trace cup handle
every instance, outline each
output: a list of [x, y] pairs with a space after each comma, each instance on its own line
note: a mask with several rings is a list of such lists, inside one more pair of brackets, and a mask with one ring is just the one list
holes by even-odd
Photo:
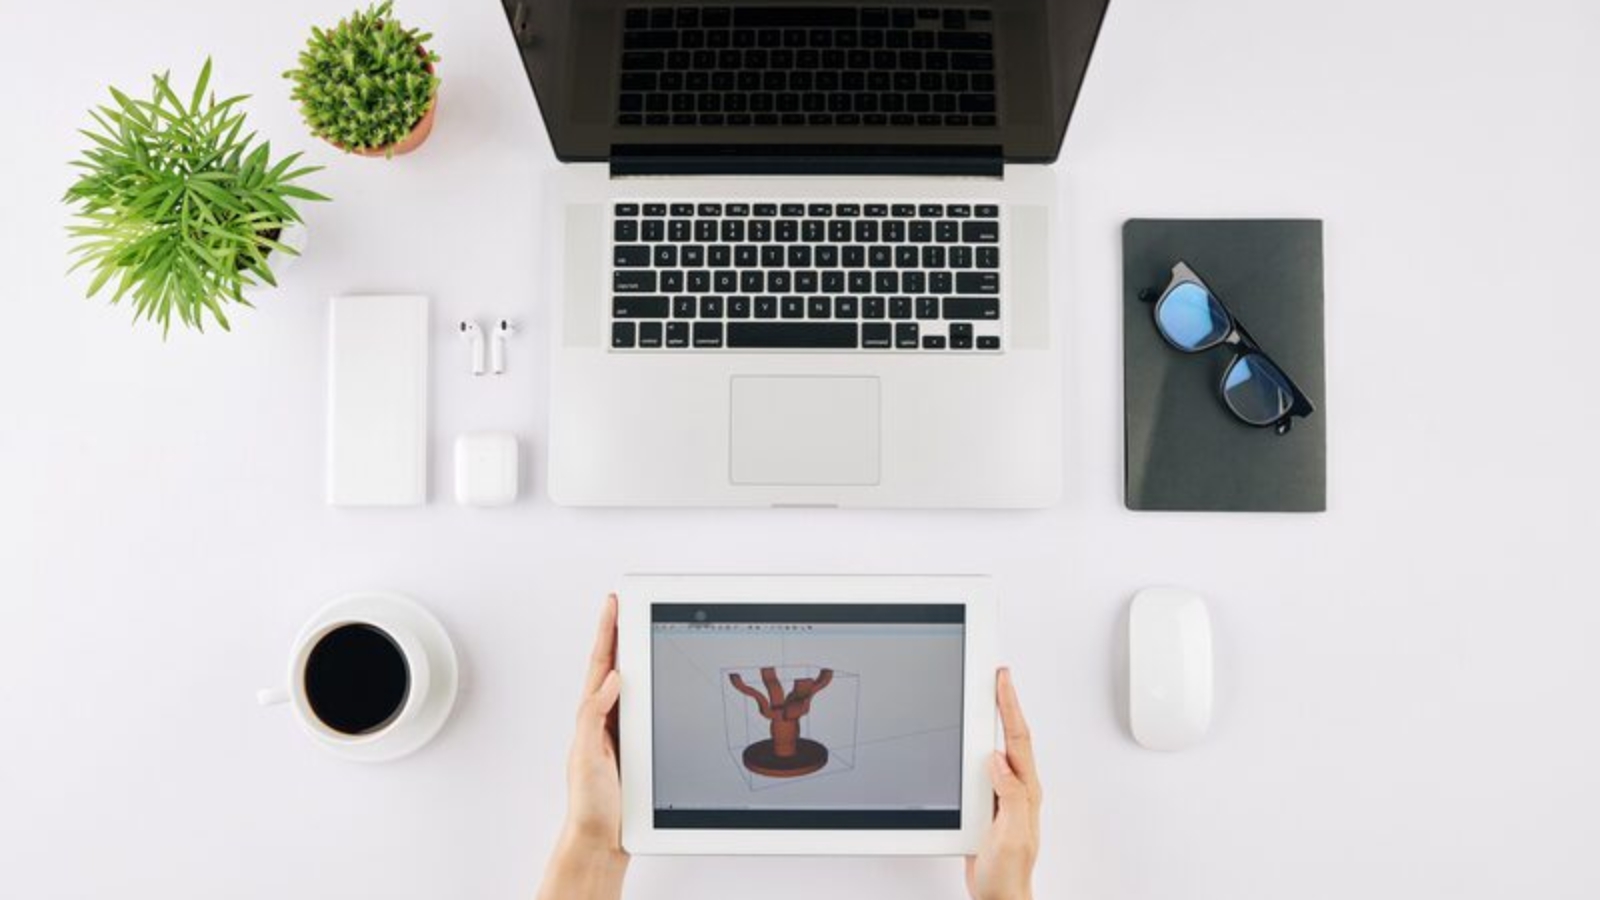
[[282, 688], [265, 688], [257, 691], [256, 698], [260, 706], [273, 706], [285, 703], [289, 700], [288, 691]]

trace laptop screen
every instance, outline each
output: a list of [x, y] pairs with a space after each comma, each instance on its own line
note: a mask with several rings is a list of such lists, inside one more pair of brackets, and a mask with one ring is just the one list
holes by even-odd
[[557, 155], [566, 161], [603, 160], [635, 150], [657, 153], [685, 147], [716, 147], [719, 154], [739, 156], [812, 148], [819, 154], [950, 152], [995, 155], [1017, 162], [1048, 162], [1057, 157], [1108, 0], [976, 0], [855, 4], [757, 0], [692, 5], [646, 0], [501, 0]]
[[652, 605], [651, 647], [654, 796], [654, 825], [661, 829], [865, 829], [958, 830], [961, 826], [962, 749], [965, 607], [959, 604], [808, 604], [662, 603]]

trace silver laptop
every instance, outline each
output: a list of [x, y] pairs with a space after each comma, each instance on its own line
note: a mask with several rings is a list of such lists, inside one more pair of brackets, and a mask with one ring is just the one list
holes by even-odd
[[1063, 254], [1052, 171], [1108, 0], [1001, 0], [955, 3], [669, 3], [629, 0], [503, 0], [507, 16], [562, 169], [547, 206], [554, 236], [543, 264], [559, 289], [549, 305], [554, 336], [548, 488], [558, 503], [588, 506], [1038, 507], [1054, 503], [1061, 483], [1061, 374], [1051, 267]]

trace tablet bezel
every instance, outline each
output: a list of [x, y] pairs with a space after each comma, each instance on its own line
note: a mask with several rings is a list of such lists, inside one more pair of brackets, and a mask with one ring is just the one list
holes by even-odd
[[[627, 852], [644, 855], [969, 855], [976, 852], [991, 822], [993, 799], [988, 760], [995, 747], [995, 613], [992, 581], [984, 576], [757, 576], [645, 575], [625, 577], [619, 590], [618, 667], [621, 673], [620, 752], [623, 812], [622, 843]], [[949, 830], [656, 829], [654, 825], [651, 686], [651, 604], [660, 602], [771, 604], [849, 603], [901, 604], [956, 603], [965, 606], [961, 828]]]

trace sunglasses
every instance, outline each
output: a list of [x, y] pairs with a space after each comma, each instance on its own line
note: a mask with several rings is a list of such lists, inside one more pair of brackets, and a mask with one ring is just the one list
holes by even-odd
[[1154, 319], [1158, 331], [1166, 342], [1183, 353], [1199, 354], [1225, 345], [1235, 355], [1221, 378], [1220, 391], [1225, 405], [1236, 418], [1252, 427], [1273, 428], [1278, 435], [1288, 434], [1293, 418], [1310, 416], [1316, 409], [1310, 400], [1262, 349], [1215, 294], [1185, 261], [1175, 263], [1168, 286], [1158, 294], [1150, 289], [1141, 294], [1141, 300], [1154, 303]]

